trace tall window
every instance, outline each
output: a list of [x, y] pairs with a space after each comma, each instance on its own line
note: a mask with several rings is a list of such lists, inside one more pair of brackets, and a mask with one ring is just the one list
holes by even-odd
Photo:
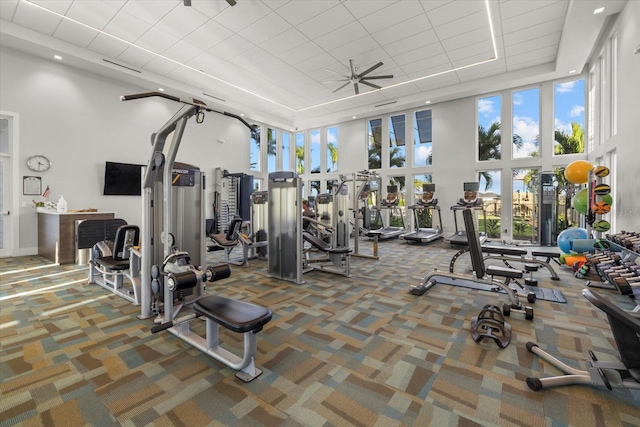
[[[432, 174], [420, 174], [418, 175], [414, 175], [414, 182], [415, 200], [419, 200], [421, 197], [423, 189], [423, 184], [433, 183], [432, 178]], [[436, 191], [438, 188], [436, 186]]]
[[291, 167], [291, 134], [287, 132], [282, 132], [282, 171], [288, 171], [292, 170]]
[[267, 128], [267, 169], [269, 173], [273, 172], [277, 170], [276, 160], [277, 142], [276, 143], [277, 137], [277, 131], [271, 128]]
[[395, 116], [391, 116], [389, 120], [389, 164], [391, 168], [405, 167], [406, 154], [405, 149], [406, 142], [405, 133], [405, 115], [399, 115]]
[[338, 130], [337, 126], [333, 126], [326, 129], [327, 143], [327, 172], [338, 172]]
[[321, 134], [319, 129], [310, 131], [310, 166], [311, 168], [310, 173], [321, 173], [321, 153], [320, 149], [321, 143]]
[[415, 125], [414, 132], [414, 166], [427, 166], [432, 165], [432, 110], [415, 111], [414, 120]]
[[501, 159], [501, 95], [478, 99], [477, 105], [478, 119], [478, 160], [483, 161]]
[[617, 101], [618, 81], [617, 77], [618, 73], [618, 42], [617, 33], [613, 35], [611, 42], [611, 110], [611, 132], [612, 136], [617, 135]]
[[261, 128], [259, 125], [254, 125], [255, 129], [250, 133], [250, 169], [253, 171], [260, 171], [260, 150]]
[[538, 87], [513, 93], [513, 158], [532, 157], [539, 157], [540, 125], [540, 91]]
[[554, 85], [554, 119], [555, 123], [554, 132], [555, 139], [554, 148], [554, 154], [558, 155], [578, 153], [584, 153], [584, 128], [585, 82], [583, 78]]
[[305, 140], [304, 133], [300, 132], [295, 134], [295, 161], [296, 167], [295, 172], [298, 174], [305, 174]]
[[587, 141], [588, 146], [587, 148], [588, 152], [592, 152], [594, 148], [595, 128], [595, 119], [596, 91], [596, 75], [597, 75], [595, 66], [591, 68], [589, 73], [588, 92], [588, 102], [589, 108], [588, 113], [589, 117], [588, 124], [588, 132]]
[[538, 171], [535, 169], [517, 169], [512, 171], [512, 187], [513, 191], [512, 198], [513, 207], [512, 211], [513, 215], [512, 219], [513, 231], [512, 235], [515, 240], [521, 240], [537, 242], [538, 228], [537, 199], [537, 184]]
[[498, 238], [500, 236], [502, 205], [501, 186], [501, 170], [484, 170], [478, 172], [479, 191], [479, 195], [483, 200], [486, 213], [486, 223], [479, 229], [486, 230], [488, 237]]
[[381, 130], [382, 119], [374, 119], [368, 121], [368, 169], [381, 169]]

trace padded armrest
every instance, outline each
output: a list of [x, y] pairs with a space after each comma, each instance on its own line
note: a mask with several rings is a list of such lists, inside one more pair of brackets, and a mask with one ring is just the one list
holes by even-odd
[[230, 299], [225, 297], [217, 296], [208, 296], [198, 299], [193, 305], [196, 312], [235, 332], [242, 333], [251, 331], [258, 332], [262, 329], [264, 325], [270, 321], [272, 317], [272, 312], [267, 308], [248, 302]]

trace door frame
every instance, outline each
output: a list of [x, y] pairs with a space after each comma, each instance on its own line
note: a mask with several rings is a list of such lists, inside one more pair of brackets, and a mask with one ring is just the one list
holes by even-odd
[[9, 166], [8, 170], [5, 174], [6, 181], [4, 187], [8, 191], [8, 195], [5, 199], [7, 202], [6, 207], [11, 212], [10, 215], [4, 217], [3, 222], [8, 222], [4, 229], [4, 247], [0, 249], [0, 257], [6, 257], [17, 256], [20, 250], [19, 245], [19, 223], [20, 209], [19, 205], [20, 197], [20, 192], [18, 175], [20, 170], [19, 165], [19, 114], [17, 113], [0, 110], [0, 117], [5, 118], [9, 120], [9, 155], [5, 164]]

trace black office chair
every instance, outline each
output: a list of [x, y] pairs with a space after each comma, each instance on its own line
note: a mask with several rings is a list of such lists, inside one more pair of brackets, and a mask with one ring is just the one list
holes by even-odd
[[592, 351], [588, 351], [592, 360], [586, 361], [586, 370], [579, 370], [565, 364], [541, 349], [533, 342], [528, 342], [526, 346], [528, 350], [565, 373], [564, 375], [544, 378], [530, 377], [526, 379], [527, 384], [532, 390], [537, 391], [550, 387], [579, 384], [597, 386], [604, 386], [610, 390], [617, 388], [640, 389], [640, 326], [640, 319], [619, 307], [607, 299], [587, 289], [583, 289], [582, 294], [587, 300], [606, 313], [615, 342], [619, 353], [620, 361], [598, 361]]

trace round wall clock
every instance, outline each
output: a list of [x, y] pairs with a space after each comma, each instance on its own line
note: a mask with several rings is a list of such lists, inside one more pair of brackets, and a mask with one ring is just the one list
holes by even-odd
[[48, 170], [51, 166], [50, 160], [46, 157], [42, 155], [33, 155], [27, 159], [27, 165], [31, 170], [39, 172], [43, 172]]

